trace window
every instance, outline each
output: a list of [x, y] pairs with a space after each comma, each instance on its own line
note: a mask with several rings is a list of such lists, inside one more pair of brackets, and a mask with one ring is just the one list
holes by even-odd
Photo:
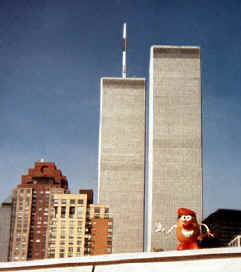
[[71, 206], [69, 210], [69, 214], [70, 218], [73, 218], [75, 213], [75, 207]]
[[61, 207], [61, 218], [65, 218], [66, 212], [66, 207]]
[[75, 204], [75, 199], [71, 199], [70, 202], [70, 204]]
[[62, 199], [61, 202], [61, 204], [66, 204], [66, 199]]
[[79, 218], [83, 218], [83, 213], [78, 213], [77, 216]]
[[96, 213], [100, 213], [100, 208], [95, 208], [94, 211]]
[[61, 226], [61, 232], [65, 232], [66, 230], [65, 226]]
[[71, 226], [69, 230], [72, 234], [74, 232], [74, 228], [72, 227]]
[[78, 202], [78, 204], [83, 204], [84, 203], [83, 199], [79, 199]]
[[106, 250], [109, 254], [110, 252], [111, 254], [112, 250], [111, 248], [107, 248]]

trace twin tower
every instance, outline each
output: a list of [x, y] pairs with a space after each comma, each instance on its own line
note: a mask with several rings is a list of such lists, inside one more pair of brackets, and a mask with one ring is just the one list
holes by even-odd
[[172, 46], [153, 46], [151, 50], [149, 76], [149, 95], [146, 94], [146, 83], [145, 78], [101, 78], [101, 85], [100, 128], [99, 137], [98, 199], [99, 203], [108, 204], [113, 216], [113, 253], [136, 252], [144, 251], [144, 243], [146, 250], [171, 250], [176, 248], [175, 230], [170, 234], [155, 232], [155, 226], [158, 222], [167, 229], [176, 223], [178, 208], [183, 207], [195, 210], [200, 220], [202, 216], [202, 148], [200, 51], [200, 47]]

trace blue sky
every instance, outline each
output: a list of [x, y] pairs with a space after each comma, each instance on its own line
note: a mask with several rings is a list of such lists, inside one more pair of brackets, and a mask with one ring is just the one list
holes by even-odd
[[241, 1], [237, 0], [221, 1], [192, 1], [132, 0], [74, 1], [48, 0], [34, 1], [0, 0], [0, 7], [0, 137], [0, 179], [1, 185], [0, 198], [1, 202], [21, 180], [21, 175], [34, 165], [34, 162], [42, 158], [48, 161], [54, 161], [68, 179], [72, 191], [76, 193], [79, 188], [90, 188], [97, 189], [97, 171], [100, 83], [100, 78], [104, 76], [121, 76], [121, 36], [123, 22], [127, 22], [127, 76], [148, 77], [149, 53], [151, 45], [196, 45], [201, 47], [202, 53], [203, 132], [203, 158], [204, 212], [205, 216], [218, 208], [241, 208], [241, 93], [240, 89], [241, 83], [240, 71], [241, 67]]

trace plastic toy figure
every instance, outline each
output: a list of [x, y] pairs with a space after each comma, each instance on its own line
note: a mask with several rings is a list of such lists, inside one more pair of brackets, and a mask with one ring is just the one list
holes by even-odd
[[[217, 243], [214, 244], [213, 240], [215, 243], [216, 239], [210, 231], [207, 225], [202, 223], [198, 224], [196, 217], [196, 213], [190, 209], [182, 208], [178, 208], [178, 217], [177, 224], [173, 225], [168, 231], [160, 223], [156, 223], [155, 228], [155, 232], [162, 232], [166, 234], [166, 235], [170, 233], [176, 227], [176, 236], [180, 243], [176, 247], [177, 250], [183, 250], [194, 249], [205, 248], [205, 244], [208, 245], [213, 243], [213, 246], [217, 246]], [[201, 226], [206, 227], [204, 232]]]
[[178, 250], [197, 249], [199, 248], [198, 241], [202, 239], [202, 237], [200, 234], [200, 227], [197, 221], [195, 212], [189, 209], [183, 208], [179, 208], [178, 211], [178, 217], [176, 233], [178, 239], [180, 243], [178, 244], [176, 249]]

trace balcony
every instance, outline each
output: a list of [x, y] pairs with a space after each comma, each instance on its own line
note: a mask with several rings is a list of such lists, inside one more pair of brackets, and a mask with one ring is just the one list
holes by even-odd
[[115, 272], [128, 272], [132, 271], [139, 272], [177, 272], [218, 272], [222, 271], [229, 272], [240, 272], [241, 264], [241, 248], [238, 247], [234, 248], [229, 247], [225, 248], [207, 249], [179, 251], [173, 251], [146, 253], [113, 254], [105, 255], [80, 257], [76, 257], [61, 259], [48, 259], [32, 261], [14, 262], [10, 262], [0, 263], [0, 271], [49, 271], [63, 271], [68, 272], [72, 271], [83, 272], [104, 272], [108, 271]]

